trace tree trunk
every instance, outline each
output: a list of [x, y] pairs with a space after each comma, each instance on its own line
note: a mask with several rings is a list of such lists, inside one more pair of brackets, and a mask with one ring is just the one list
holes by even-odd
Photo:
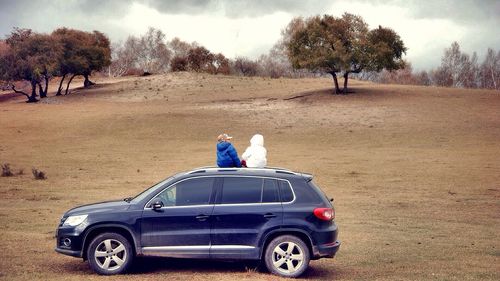
[[64, 74], [61, 79], [60, 82], [58, 90], [56, 94], [56, 96], [60, 96], [62, 91], [62, 85], [65, 78], [67, 74]]
[[48, 93], [48, 91], [49, 77], [47, 76], [43, 77], [45, 78], [45, 87], [44, 91], [46, 97]]
[[36, 90], [37, 82], [35, 80], [31, 80], [31, 84], [32, 90], [31, 96], [28, 97], [28, 101], [26, 102], [30, 103], [34, 102], [38, 102], [37, 98], [36, 100], [37, 93], [36, 95]]
[[89, 80], [89, 74], [85, 74], [83, 75], [85, 79], [84, 82], [84, 87], [87, 88], [91, 86], [91, 85], [95, 85], [95, 83]]
[[69, 80], [67, 84], [66, 91], [65, 90], [65, 95], [69, 94], [68, 93], [69, 87], [71, 82], [76, 75], [77, 74], [73, 74]]
[[336, 73], [334, 72], [330, 72], [330, 73], [332, 76], [334, 81], [335, 89], [333, 93], [334, 94], [339, 94], [340, 92], [339, 86]]
[[46, 90], [43, 89], [41, 82], [37, 82], [39, 91], [39, 94], [40, 98], [45, 98], [47, 97], [47, 93]]
[[344, 83], [343, 94], [346, 95], [347, 95], [347, 91], [348, 77], [349, 72], [347, 72], [343, 75], [344, 79]]
[[16, 93], [18, 93], [22, 94], [27, 97], [28, 100], [25, 102], [37, 102], [36, 98], [29, 97], [31, 96], [29, 95], [23, 91], [20, 91], [14, 88], [16, 87], [13, 85], [11, 85], [12, 90]]

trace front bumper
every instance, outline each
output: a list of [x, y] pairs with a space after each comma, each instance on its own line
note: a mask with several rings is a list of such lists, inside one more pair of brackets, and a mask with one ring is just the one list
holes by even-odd
[[[79, 232], [80, 231], [75, 231], [75, 228], [71, 228], [59, 227], [56, 232], [56, 244], [55, 251], [59, 253], [75, 257], [82, 257], [83, 233]], [[69, 239], [69, 244], [67, 243]]]
[[337, 240], [333, 243], [330, 243], [317, 246], [313, 246], [313, 259], [326, 258], [333, 258], [338, 250], [339, 250], [341, 243], [341, 242]]
[[81, 251], [77, 251], [66, 249], [64, 249], [56, 247], [55, 250], [56, 252], [70, 256], [77, 257], [82, 257], [82, 255]]

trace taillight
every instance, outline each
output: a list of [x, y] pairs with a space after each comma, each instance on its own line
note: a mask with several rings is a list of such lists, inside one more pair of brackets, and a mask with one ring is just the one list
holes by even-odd
[[327, 221], [330, 221], [334, 219], [335, 217], [335, 213], [333, 209], [331, 208], [315, 208], [313, 212], [315, 216], [319, 219]]

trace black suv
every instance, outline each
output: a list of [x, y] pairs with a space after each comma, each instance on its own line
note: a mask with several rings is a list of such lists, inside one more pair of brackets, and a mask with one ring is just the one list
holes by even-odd
[[287, 277], [297, 277], [306, 270], [311, 259], [332, 258], [341, 244], [337, 239], [337, 227], [334, 221], [335, 214], [332, 204], [321, 190], [312, 181], [312, 176], [279, 168], [222, 168], [208, 167], [177, 174], [164, 180], [132, 198], [77, 207], [64, 213], [57, 230], [56, 252], [85, 259], [98, 274], [117, 274], [126, 271], [135, 256], [160, 256], [184, 258], [242, 260], [264, 260], [267, 268], [275, 274]]

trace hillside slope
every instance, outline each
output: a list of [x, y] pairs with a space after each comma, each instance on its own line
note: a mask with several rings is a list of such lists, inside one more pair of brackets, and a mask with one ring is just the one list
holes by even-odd
[[[101, 280], [82, 261], [54, 253], [54, 230], [62, 213], [76, 205], [131, 196], [175, 172], [215, 164], [215, 144], [218, 133], [226, 132], [234, 136], [234, 143], [239, 153], [243, 152], [254, 133], [264, 134], [269, 166], [279, 166], [314, 174], [315, 180], [330, 197], [334, 196], [342, 246], [335, 260], [313, 261], [305, 277], [314, 280], [500, 280], [500, 203], [500, 93], [495, 91], [388, 85], [351, 81], [355, 94], [331, 96], [332, 80], [325, 78], [288, 79], [248, 78], [179, 73], [146, 77], [132, 77], [119, 80], [97, 78], [98, 85], [88, 90], [76, 89], [68, 96], [48, 98], [37, 104], [25, 104], [20, 96], [0, 103], [0, 163], [10, 163], [15, 172], [23, 168], [25, 174], [0, 178], [0, 250], [0, 280]], [[245, 269], [246, 264], [173, 260], [143, 260], [136, 274], [109, 278], [109, 280], [138, 280], [164, 278], [175, 280], [279, 280], [267, 274]], [[48, 180], [34, 181], [30, 175], [31, 166], [47, 172]]]

